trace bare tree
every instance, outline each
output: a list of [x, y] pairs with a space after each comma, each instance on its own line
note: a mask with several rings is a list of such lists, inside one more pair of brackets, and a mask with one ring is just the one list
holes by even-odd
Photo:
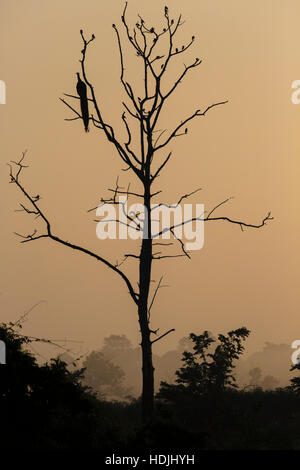
[[[103, 108], [99, 104], [94, 87], [89, 78], [86, 67], [86, 60], [88, 48], [95, 39], [94, 34], [88, 40], [81, 29], [83, 47], [81, 54], [81, 78], [77, 89], [79, 96], [64, 94], [71, 99], [80, 100], [81, 113], [64, 98], [60, 100], [75, 114], [66, 120], [83, 120], [86, 131], [90, 122], [97, 131], [102, 132], [107, 140], [112, 143], [116, 153], [137, 182], [143, 189], [139, 192], [130, 191], [130, 187], [124, 190], [117, 182], [111, 198], [101, 199], [101, 203], [117, 206], [124, 204], [116, 199], [121, 196], [140, 198], [145, 209], [145, 213], [143, 222], [138, 213], [131, 215], [126, 213], [128, 225], [132, 230], [132, 223], [142, 235], [138, 253], [125, 254], [122, 263], [114, 263], [99, 254], [65, 240], [53, 232], [51, 222], [39, 204], [40, 196], [32, 196], [20, 180], [20, 175], [24, 167], [24, 153], [19, 161], [10, 163], [10, 182], [16, 184], [29, 203], [29, 208], [22, 203], [20, 210], [41, 218], [45, 224], [45, 233], [40, 233], [35, 230], [29, 235], [20, 235], [22, 243], [48, 238], [67, 247], [77, 250], [99, 261], [115, 272], [124, 282], [137, 309], [141, 336], [143, 385], [142, 392], [142, 409], [144, 422], [152, 418], [154, 407], [154, 370], [152, 360], [152, 345], [170, 333], [173, 328], [160, 335], [150, 327], [150, 315], [152, 306], [158, 291], [162, 286], [162, 278], [156, 283], [152, 294], [152, 261], [181, 256], [190, 257], [183, 242], [176, 235], [175, 230], [178, 225], [170, 225], [167, 229], [174, 237], [174, 242], [170, 243], [153, 241], [161, 236], [166, 229], [153, 234], [153, 210], [163, 204], [152, 205], [153, 200], [160, 192], [152, 189], [162, 171], [165, 169], [172, 156], [169, 145], [175, 138], [186, 135], [188, 131], [187, 126], [191, 121], [204, 116], [211, 110], [228, 102], [221, 101], [210, 104], [201, 110], [198, 108], [184, 118], [170, 131], [159, 129], [160, 116], [170, 97], [190, 72], [200, 66], [201, 60], [197, 57], [189, 65], [185, 65], [169, 89], [166, 77], [170, 64], [191, 48], [195, 40], [194, 36], [183, 46], [176, 46], [176, 34], [183, 23], [181, 15], [176, 21], [170, 17], [168, 7], [164, 7], [164, 25], [160, 30], [148, 25], [140, 15], [134, 28], [129, 27], [126, 17], [127, 2], [121, 18], [126, 39], [133, 51], [141, 60], [142, 73], [141, 75], [143, 91], [141, 97], [125, 76], [123, 47], [119, 30], [115, 24], [112, 25], [116, 35], [120, 59], [120, 78], [127, 100], [123, 102], [124, 111], [121, 118], [127, 137], [125, 142], [117, 136], [114, 128], [105, 120]], [[272, 218], [269, 213], [259, 224], [252, 224], [222, 216], [215, 216], [215, 211], [229, 200], [225, 199], [206, 214], [183, 221], [181, 225], [195, 221], [223, 221], [243, 227], [261, 228]], [[137, 279], [134, 283], [121, 268], [121, 264], [131, 257], [137, 264]], [[165, 251], [173, 243], [178, 244], [181, 252], [173, 255]], [[195, 190], [180, 197], [178, 204], [199, 191]], [[154, 251], [157, 245], [162, 251]]]

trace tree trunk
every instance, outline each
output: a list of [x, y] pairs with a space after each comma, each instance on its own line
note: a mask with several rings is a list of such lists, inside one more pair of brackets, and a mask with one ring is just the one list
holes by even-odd
[[141, 331], [142, 340], [141, 344], [142, 352], [142, 378], [143, 376], [142, 385], [142, 417], [144, 423], [149, 422], [153, 418], [154, 410], [154, 369], [152, 361], [152, 346], [150, 338], [150, 331], [147, 318], [147, 310], [145, 311], [139, 310], [139, 320]]
[[150, 185], [145, 185], [144, 204], [146, 210], [145, 219], [147, 219], [144, 231], [140, 255], [139, 278], [139, 301], [138, 312], [141, 335], [142, 361], [142, 374], [143, 378], [142, 397], [142, 410], [143, 422], [147, 422], [152, 419], [154, 410], [154, 369], [152, 361], [152, 345], [150, 337], [150, 333], [148, 314], [148, 301], [151, 278], [152, 256], [151, 222], [150, 195]]

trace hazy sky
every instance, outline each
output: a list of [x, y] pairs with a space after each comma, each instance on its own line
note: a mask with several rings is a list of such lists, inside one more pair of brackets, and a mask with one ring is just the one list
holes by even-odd
[[[152, 316], [154, 328], [166, 329], [173, 328], [177, 331], [155, 345], [155, 354], [171, 349], [182, 336], [207, 329], [217, 333], [246, 325], [253, 333], [248, 342], [248, 351], [261, 347], [264, 341], [287, 342], [300, 338], [299, 301], [299, 205], [300, 107], [291, 103], [291, 83], [300, 78], [300, 3], [296, 0], [190, 0], [185, 2], [174, 0], [168, 3], [171, 15], [182, 14], [186, 21], [178, 37], [182, 43], [195, 34], [197, 41], [185, 59], [179, 56], [172, 78], [182, 71], [183, 63], [198, 57], [203, 59], [202, 65], [191, 73], [169, 102], [168, 112], [163, 115], [161, 125], [170, 128], [196, 109], [227, 98], [230, 102], [190, 124], [188, 136], [175, 140], [171, 146], [174, 157], [155, 188], [164, 190], [160, 201], [174, 203], [180, 196], [200, 186], [204, 189], [194, 197], [193, 202], [204, 203], [207, 210], [231, 195], [235, 197], [217, 213], [258, 224], [270, 209], [275, 219], [262, 229], [249, 229], [242, 232], [239, 227], [220, 222], [205, 225], [205, 244], [203, 250], [192, 252], [192, 259], [171, 259], [155, 264], [154, 279], [163, 274], [169, 287], [160, 291]], [[22, 200], [15, 186], [9, 184], [7, 161], [18, 159], [23, 150], [27, 149], [30, 166], [23, 175], [23, 181], [33, 194], [41, 194], [41, 204], [53, 224], [54, 234], [92, 249], [114, 261], [129, 249], [126, 241], [101, 241], [96, 238], [94, 216], [86, 210], [96, 205], [100, 196], [107, 196], [118, 175], [123, 186], [130, 180], [113, 148], [96, 128], [86, 135], [81, 123], [64, 121], [72, 113], [57, 99], [64, 93], [74, 93], [81, 49], [79, 30], [96, 34], [96, 40], [88, 53], [87, 66], [106, 120], [114, 124], [119, 135], [124, 137], [120, 116], [122, 112], [117, 45], [112, 23], [119, 25], [124, 1], [76, 0], [0, 0], [1, 10], [0, 45], [0, 77], [7, 85], [7, 105], [0, 105], [1, 138], [0, 199], [2, 219], [1, 232], [1, 321], [14, 320], [39, 300], [47, 301], [34, 310], [24, 328], [25, 333], [53, 338], [69, 338], [83, 341], [88, 349], [100, 346], [105, 335], [125, 333], [135, 344], [138, 340], [137, 312], [121, 280], [104, 266], [86, 256], [46, 240], [21, 245], [13, 232], [29, 233], [39, 226], [34, 219], [14, 211]], [[138, 12], [153, 25], [162, 24], [165, 1], [129, 0], [128, 18], [133, 26]], [[134, 85], [140, 86], [142, 77], [138, 61], [126, 50], [128, 73]], [[131, 279], [136, 279], [134, 259], [123, 266]]]

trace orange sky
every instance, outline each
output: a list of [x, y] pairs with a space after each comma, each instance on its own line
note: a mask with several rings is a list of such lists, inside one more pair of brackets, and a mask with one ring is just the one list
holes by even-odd
[[[217, 333], [245, 325], [253, 332], [248, 342], [248, 351], [261, 347], [264, 341], [290, 342], [300, 338], [299, 301], [299, 149], [300, 106], [291, 103], [291, 83], [300, 78], [300, 5], [298, 0], [208, 0], [182, 2], [173, 0], [167, 5], [174, 16], [181, 12], [186, 22], [180, 33], [183, 42], [195, 34], [197, 42], [185, 60], [201, 57], [203, 64], [191, 73], [170, 101], [168, 111], [162, 118], [162, 125], [172, 129], [175, 124], [199, 107], [205, 107], [213, 102], [228, 98], [229, 104], [212, 111], [189, 126], [189, 136], [175, 140], [171, 147], [174, 157], [156, 187], [165, 190], [160, 201], [174, 203], [180, 196], [200, 186], [204, 189], [192, 199], [209, 209], [230, 195], [235, 198], [218, 213], [257, 224], [271, 210], [275, 220], [262, 229], [241, 231], [239, 227], [220, 222], [206, 224], [204, 249], [192, 252], [192, 259], [166, 260], [156, 265], [154, 279], [163, 274], [170, 288], [161, 290], [152, 314], [154, 328], [166, 329], [175, 328], [176, 332], [154, 346], [156, 354], [171, 349], [183, 335], [208, 329]], [[119, 174], [124, 187], [128, 182], [128, 173], [123, 173], [117, 156], [102, 134], [94, 129], [85, 135], [80, 122], [66, 122], [63, 118], [73, 116], [58, 99], [65, 92], [74, 94], [81, 47], [79, 29], [96, 34], [96, 40], [88, 55], [87, 66], [106, 120], [112, 122], [122, 137], [120, 98], [124, 98], [119, 80], [119, 65], [116, 40], [111, 24], [119, 24], [124, 1], [34, 0], [1, 0], [0, 57], [0, 77], [7, 85], [7, 105], [0, 105], [1, 136], [0, 199], [2, 219], [1, 242], [1, 321], [14, 320], [39, 300], [47, 301], [33, 311], [24, 329], [26, 334], [82, 340], [88, 349], [99, 347], [105, 335], [125, 333], [135, 344], [138, 340], [137, 314], [121, 280], [104, 266], [85, 256], [46, 240], [21, 245], [13, 232], [30, 233], [37, 223], [27, 216], [14, 212], [21, 198], [15, 186], [9, 184], [7, 161], [16, 159], [27, 148], [31, 167], [24, 172], [23, 181], [32, 192], [43, 197], [41, 204], [52, 221], [55, 234], [104, 254], [113, 261], [129, 250], [127, 241], [101, 241], [96, 238], [94, 216], [85, 211], [97, 204], [100, 196], [106, 196]], [[129, 0], [128, 19], [134, 24], [138, 12], [155, 25], [161, 24], [164, 1]], [[142, 77], [136, 59], [128, 56], [129, 77], [139, 86]], [[128, 260], [126, 271], [134, 279], [134, 260]], [[174, 75], [182, 70], [182, 59], [178, 58]]]

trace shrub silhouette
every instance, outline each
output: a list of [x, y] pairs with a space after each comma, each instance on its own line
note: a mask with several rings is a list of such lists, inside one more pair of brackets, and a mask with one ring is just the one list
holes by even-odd
[[0, 446], [7, 448], [24, 448], [28, 449], [41, 448], [81, 448], [97, 446], [97, 441], [105, 442], [104, 434], [110, 432], [111, 426], [101, 418], [100, 402], [91, 394], [88, 388], [82, 385], [83, 369], [70, 372], [66, 367], [66, 363], [58, 359], [51, 359], [49, 363], [39, 365], [34, 357], [26, 348], [31, 339], [16, 332], [12, 325], [0, 324], [0, 339], [6, 343], [7, 358], [6, 365], [0, 365], [0, 407], [1, 425]]
[[[293, 377], [290, 381], [290, 385], [286, 388], [289, 390], [298, 395], [300, 395], [300, 376], [295, 376], [297, 377]], [[296, 370], [300, 371], [300, 363], [298, 363], [291, 366], [290, 371], [292, 371]]]

